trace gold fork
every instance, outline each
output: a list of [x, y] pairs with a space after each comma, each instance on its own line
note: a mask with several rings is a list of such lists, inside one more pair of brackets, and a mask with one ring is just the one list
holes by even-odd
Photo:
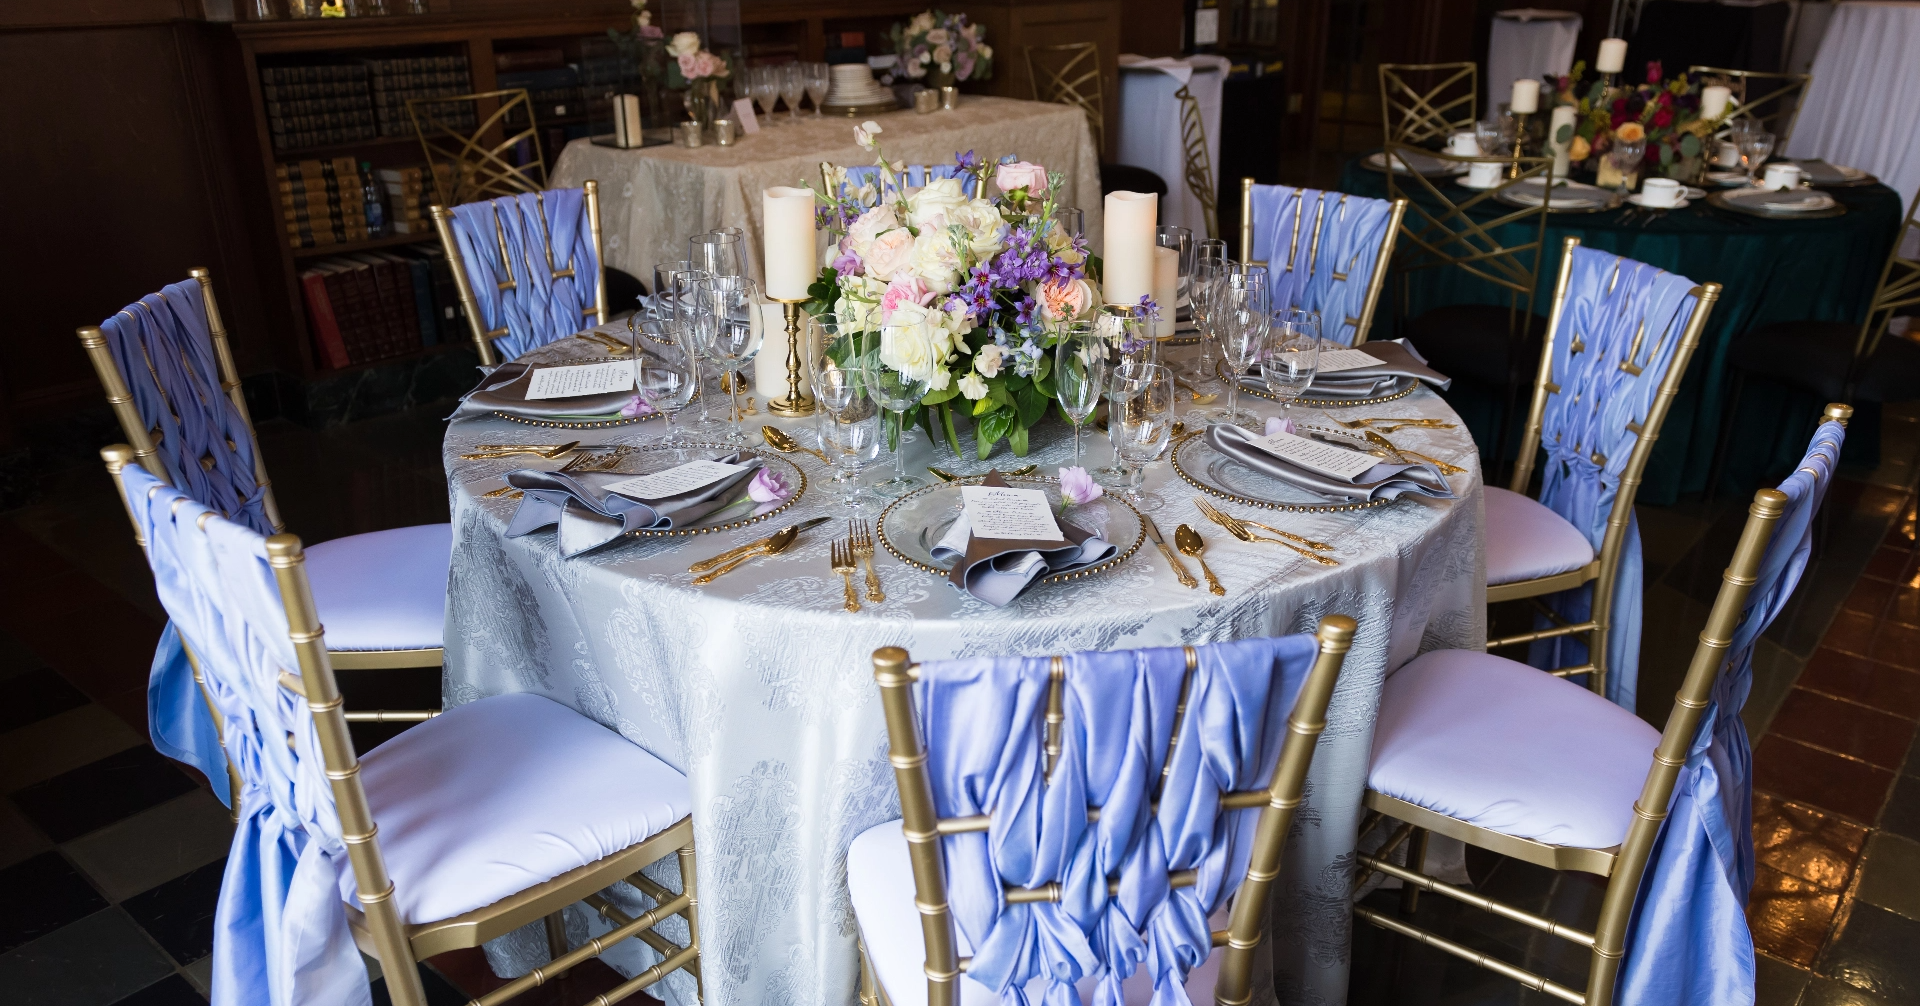
[[1447, 423], [1440, 419], [1412, 417], [1372, 417], [1349, 421], [1340, 419], [1321, 409], [1323, 416], [1343, 428], [1357, 430], [1364, 429], [1374, 424], [1390, 424], [1397, 428], [1403, 426], [1437, 429], [1449, 429], [1456, 428], [1455, 424]]
[[[483, 494], [478, 498], [485, 499], [503, 497], [519, 498], [522, 494], [521, 490], [513, 486], [509, 485]], [[558, 470], [563, 473], [585, 468], [591, 456], [586, 454], [577, 454]], [[617, 464], [618, 456], [614, 458]]]
[[857, 612], [861, 609], [852, 577], [856, 567], [850, 546], [846, 541], [836, 540], [830, 544], [830, 563], [833, 570], [843, 576], [844, 584], [845, 611]]
[[1328, 566], [1339, 565], [1338, 561], [1280, 539], [1255, 535], [1239, 522], [1216, 510], [1207, 516], [1239, 540], [1251, 543], [1258, 542], [1278, 544], [1322, 565]]
[[1258, 522], [1227, 514], [1219, 509], [1203, 498], [1196, 498], [1195, 503], [1202, 513], [1218, 523], [1222, 517], [1231, 522], [1258, 527], [1318, 551], [1332, 551], [1335, 547], [1327, 543], [1317, 541]]
[[871, 527], [865, 519], [849, 519], [849, 536], [852, 554], [858, 559], [864, 560], [866, 568], [866, 598], [871, 602], [880, 603], [885, 601], [885, 595], [873, 564], [875, 548]]

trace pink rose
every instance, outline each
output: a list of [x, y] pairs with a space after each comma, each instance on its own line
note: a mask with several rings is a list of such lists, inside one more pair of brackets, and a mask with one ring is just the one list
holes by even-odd
[[868, 250], [865, 261], [867, 276], [885, 282], [891, 281], [895, 273], [907, 267], [910, 262], [914, 245], [914, 235], [907, 228], [896, 228], [884, 232], [876, 237]]
[[1043, 317], [1050, 321], [1061, 322], [1078, 318], [1093, 306], [1093, 297], [1090, 285], [1084, 280], [1075, 279], [1066, 281], [1050, 280], [1039, 288], [1040, 304]]
[[901, 303], [909, 303], [924, 307], [932, 301], [934, 293], [919, 276], [908, 274], [896, 276], [889, 284], [882, 298], [881, 305], [881, 318], [884, 325]]
[[687, 53], [677, 57], [678, 65], [684, 78], [690, 81], [695, 79], [699, 76], [698, 69], [698, 53]]
[[1010, 192], [1019, 188], [1026, 188], [1030, 197], [1036, 197], [1044, 194], [1048, 188], [1047, 172], [1044, 167], [1023, 161], [997, 165], [995, 177], [996, 185], [1004, 192]]

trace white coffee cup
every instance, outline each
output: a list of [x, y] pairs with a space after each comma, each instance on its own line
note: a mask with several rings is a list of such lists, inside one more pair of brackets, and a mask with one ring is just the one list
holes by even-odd
[[1720, 167], [1734, 169], [1740, 168], [1741, 158], [1737, 145], [1731, 142], [1721, 141], [1717, 145], [1714, 163]]
[[1666, 178], [1650, 178], [1642, 184], [1641, 201], [1644, 206], [1658, 208], [1668, 208], [1678, 205], [1684, 193], [1684, 188], [1678, 181]]
[[1467, 178], [1470, 186], [1477, 188], [1488, 189], [1496, 187], [1500, 184], [1505, 165], [1498, 162], [1478, 162], [1470, 165]]
[[1480, 156], [1481, 152], [1477, 135], [1473, 132], [1459, 132], [1451, 135], [1449, 139], [1448, 148], [1449, 153], [1459, 156]]
[[1796, 164], [1776, 163], [1766, 166], [1763, 177], [1763, 188], [1770, 190], [1793, 189], [1799, 185], [1803, 172]]

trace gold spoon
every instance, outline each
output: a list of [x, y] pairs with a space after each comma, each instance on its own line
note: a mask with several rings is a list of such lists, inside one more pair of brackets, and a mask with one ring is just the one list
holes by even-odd
[[832, 463], [821, 450], [804, 446], [785, 432], [775, 427], [768, 425], [762, 427], [763, 438], [767, 446], [781, 453], [805, 452], [814, 456], [825, 463]]
[[1196, 559], [1201, 566], [1209, 586], [1210, 592], [1216, 595], [1225, 595], [1225, 590], [1205, 562], [1203, 556], [1205, 545], [1203, 537], [1191, 527], [1183, 523], [1176, 527], [1175, 542], [1180, 552]]
[[791, 547], [800, 533], [800, 527], [796, 525], [784, 529], [774, 534], [763, 544], [734, 558], [723, 565], [693, 580], [692, 584], [703, 585], [734, 569], [753, 558], [777, 555]]

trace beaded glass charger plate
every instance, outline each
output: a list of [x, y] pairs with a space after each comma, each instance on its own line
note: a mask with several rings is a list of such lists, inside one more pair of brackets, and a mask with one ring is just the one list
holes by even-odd
[[[628, 537], [651, 538], [686, 536], [731, 530], [764, 521], [787, 510], [804, 495], [807, 485], [804, 470], [786, 458], [770, 452], [742, 450], [742, 454], [758, 458], [795, 490], [778, 503], [755, 504], [743, 496], [740, 501], [715, 511], [686, 526], [662, 530], [639, 530], [628, 532]], [[692, 442], [684, 444], [646, 444], [633, 447], [613, 473], [638, 476], [657, 472], [683, 464], [698, 457], [729, 453], [741, 449], [735, 445], [712, 442]]]
[[[962, 486], [980, 484], [984, 476], [971, 476], [949, 483], [943, 483], [916, 490], [886, 506], [877, 523], [881, 543], [892, 555], [916, 569], [944, 576], [949, 572], [953, 563], [934, 559], [931, 551], [962, 513]], [[1125, 499], [1104, 495], [1093, 503], [1069, 508], [1061, 518], [1098, 535], [1120, 549], [1111, 559], [1084, 568], [1043, 578], [1042, 582], [1058, 582], [1107, 572], [1134, 554], [1145, 541], [1145, 526], [1139, 514]], [[1040, 476], [1004, 476], [1010, 487], [1043, 490], [1058, 514], [1060, 499], [1057, 479]]]
[[1749, 216], [1773, 220], [1795, 220], [1828, 219], [1847, 214], [1847, 206], [1827, 197], [1830, 204], [1818, 209], [1806, 210], [1779, 210], [1766, 208], [1764, 204], [1753, 204], [1736, 197], [1739, 193], [1755, 191], [1751, 189], [1713, 192], [1708, 198], [1708, 204], [1720, 209]]
[[[1596, 213], [1609, 211], [1620, 206], [1621, 197], [1618, 193], [1596, 186], [1578, 182], [1565, 181], [1554, 186], [1547, 197], [1549, 213]], [[1494, 193], [1493, 200], [1507, 205], [1524, 208], [1538, 208], [1541, 204], [1544, 183], [1538, 178], [1524, 179]]]
[[1191, 435], [1178, 442], [1172, 451], [1172, 466], [1181, 479], [1207, 494], [1234, 502], [1269, 509], [1298, 512], [1341, 512], [1373, 508], [1392, 501], [1385, 499], [1368, 502], [1330, 502], [1318, 494], [1258, 471], [1222, 454], [1209, 444], [1204, 435]]
[[[491, 415], [513, 422], [533, 426], [564, 429], [596, 429], [632, 425], [657, 418], [657, 412], [630, 418], [616, 414], [608, 416], [524, 417], [496, 410]], [[571, 359], [549, 366], [576, 366], [612, 362], [631, 362], [631, 357], [596, 357]]]
[[[1295, 400], [1295, 404], [1308, 407], [1331, 408], [1370, 405], [1393, 401], [1410, 395], [1421, 383], [1417, 378], [1401, 376], [1396, 378], [1391, 390], [1385, 394], [1364, 398], [1335, 398], [1314, 396], [1310, 385], [1306, 394]], [[1274, 401], [1285, 401], [1279, 397], [1259, 386], [1242, 382], [1241, 393]]]

